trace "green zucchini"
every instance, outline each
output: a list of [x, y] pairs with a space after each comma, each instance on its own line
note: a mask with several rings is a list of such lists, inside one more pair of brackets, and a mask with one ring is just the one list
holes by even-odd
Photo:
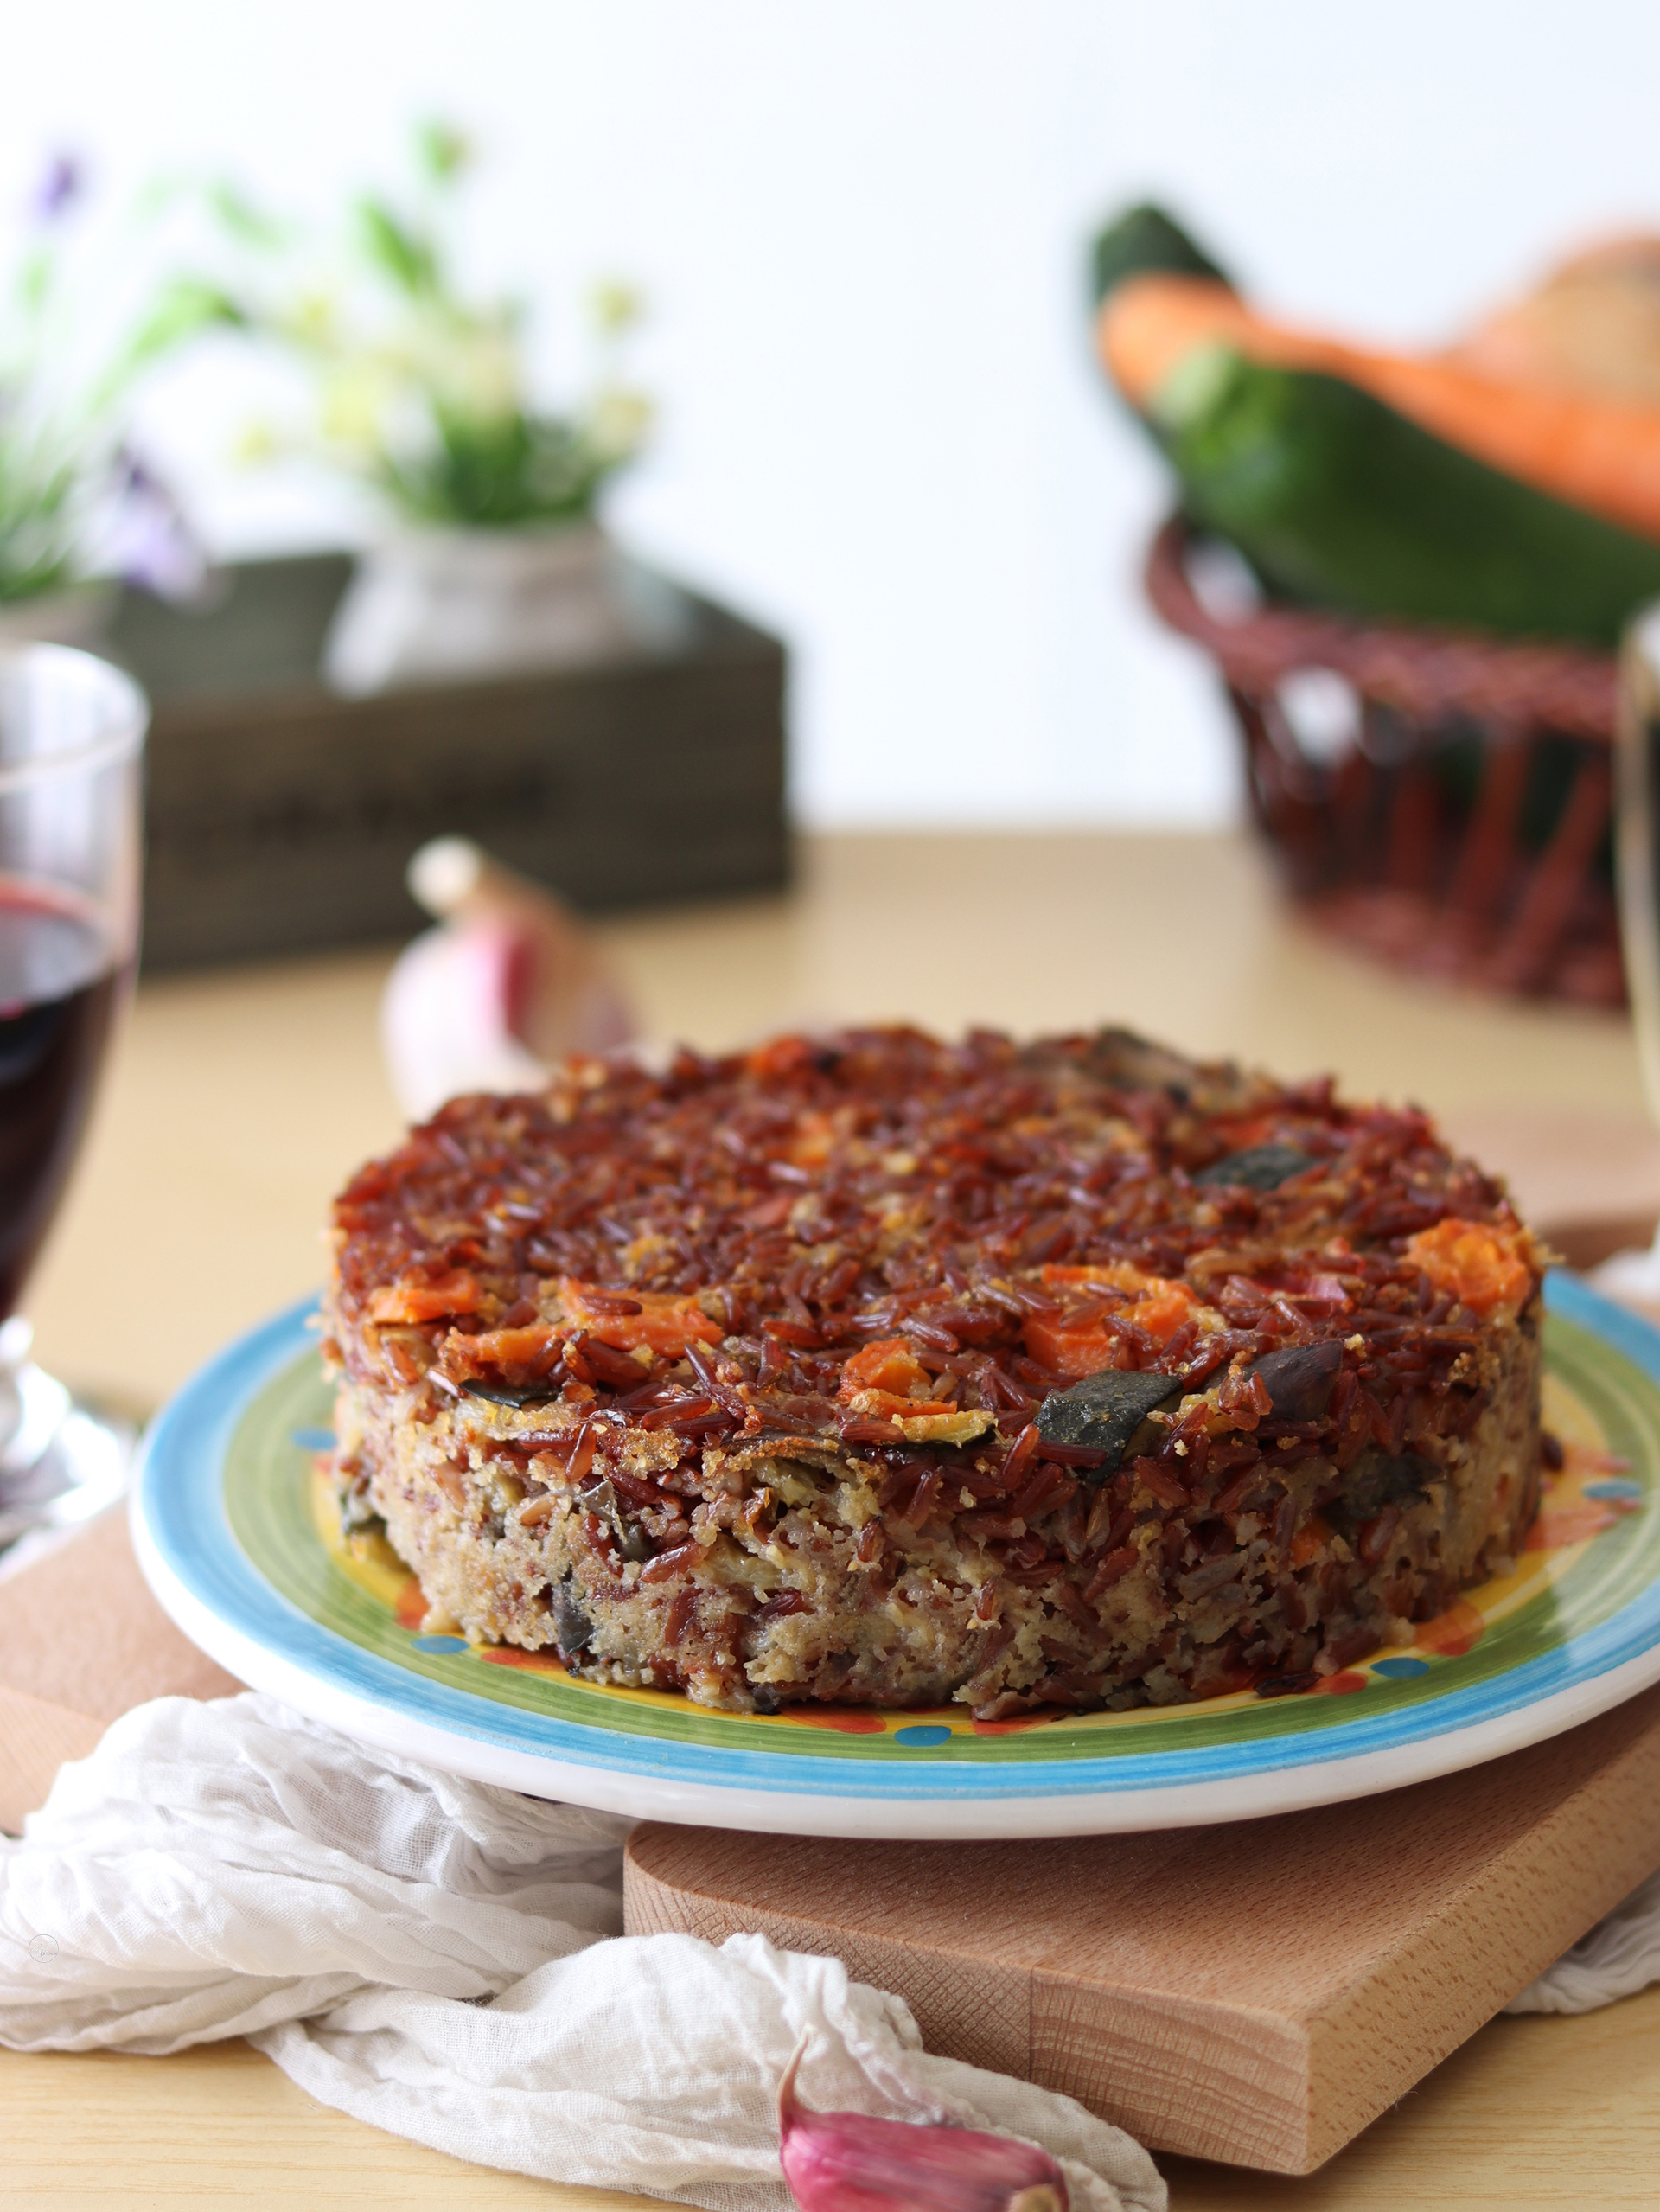
[[1202, 277], [1221, 282], [1234, 290], [1232, 281], [1178, 223], [1155, 205], [1143, 202], [1127, 210], [1097, 234], [1092, 248], [1093, 297], [1097, 306], [1118, 284], [1130, 277], [1157, 271]]
[[1358, 387], [1330, 374], [1255, 363], [1230, 348], [1210, 348], [1184, 358], [1154, 398], [1152, 425], [1179, 476], [1189, 513], [1235, 545], [1274, 596], [1367, 617], [1612, 648], [1634, 609], [1660, 594], [1660, 546], [1496, 471], [1427, 432]]

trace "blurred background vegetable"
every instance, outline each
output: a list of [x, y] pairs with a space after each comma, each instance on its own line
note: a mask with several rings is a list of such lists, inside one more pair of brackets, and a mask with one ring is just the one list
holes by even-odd
[[1159, 438], [1177, 472], [1189, 513], [1221, 531], [1281, 597], [1363, 615], [1612, 646], [1628, 613], [1660, 588], [1660, 405], [1645, 391], [1642, 350], [1646, 314], [1660, 327], [1659, 245], [1635, 240], [1604, 274], [1595, 259], [1569, 282], [1557, 277], [1451, 348], [1414, 354], [1364, 347], [1279, 321], [1251, 306], [1215, 263], [1162, 210], [1141, 206], [1111, 223], [1095, 244], [1099, 354], [1120, 390]]
[[1362, 344], [1264, 313], [1171, 215], [1144, 203], [1108, 223], [1093, 246], [1100, 361], [1172, 468], [1179, 512], [1157, 536], [1146, 576], [1155, 606], [1215, 657], [1243, 744], [1250, 800], [1293, 892], [1322, 924], [1396, 962], [1490, 987], [1617, 1005], [1625, 994], [1612, 885], [1613, 648], [1635, 611], [1660, 595], [1660, 240], [1635, 237], [1577, 256], [1446, 347], [1413, 350]]

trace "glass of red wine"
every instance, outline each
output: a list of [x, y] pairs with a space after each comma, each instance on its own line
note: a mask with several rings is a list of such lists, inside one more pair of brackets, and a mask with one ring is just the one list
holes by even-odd
[[81, 1403], [29, 1359], [31, 1331], [16, 1306], [65, 1187], [82, 1136], [105, 1046], [136, 969], [139, 918], [142, 764], [149, 704], [128, 675], [86, 654], [46, 644], [0, 651], [0, 1547], [31, 1528], [85, 1518], [120, 1493], [134, 1443], [131, 1427]]

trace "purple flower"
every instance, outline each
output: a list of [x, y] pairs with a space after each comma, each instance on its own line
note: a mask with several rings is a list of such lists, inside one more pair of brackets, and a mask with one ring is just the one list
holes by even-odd
[[80, 167], [73, 157], [60, 152], [51, 159], [35, 191], [31, 210], [35, 220], [46, 224], [56, 220], [70, 207], [80, 193], [82, 180]]
[[201, 591], [208, 575], [207, 559], [166, 485], [127, 447], [115, 456], [111, 507], [103, 534], [102, 563], [120, 575], [124, 582], [165, 599], [185, 602]]
[[130, 447], [123, 446], [115, 457], [116, 480], [118, 494], [137, 497], [153, 494], [164, 502], [169, 498], [164, 488], [143, 461]]

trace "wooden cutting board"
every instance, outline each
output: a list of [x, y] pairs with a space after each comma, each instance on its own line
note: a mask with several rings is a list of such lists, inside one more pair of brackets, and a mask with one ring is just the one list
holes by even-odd
[[243, 1686], [192, 1646], [163, 1613], [144, 1580], [132, 1551], [125, 1507], [109, 1510], [48, 1554], [0, 1576], [0, 1832], [18, 1833], [28, 1813], [43, 1804], [61, 1764], [89, 1755], [111, 1722], [141, 1702], [167, 1695], [209, 1698], [233, 1694]]
[[684, 1931], [716, 1941], [757, 1930], [782, 1947], [842, 1959], [854, 1977], [904, 1997], [930, 2050], [1023, 2076], [1074, 2096], [1151, 2146], [1293, 2175], [1317, 2168], [1465, 2040], [1660, 1864], [1660, 1688], [1589, 1723], [1503, 1761], [1362, 1801], [1266, 1819], [1160, 1833], [1006, 1844], [891, 1844], [763, 1837], [648, 1823], [630, 1838], [624, 1886], [628, 1932]]

